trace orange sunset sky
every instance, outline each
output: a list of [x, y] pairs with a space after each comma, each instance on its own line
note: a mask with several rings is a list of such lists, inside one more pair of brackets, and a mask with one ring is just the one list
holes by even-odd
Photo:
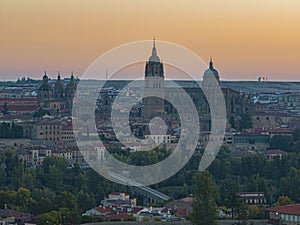
[[71, 69], [79, 77], [90, 64], [99, 56], [114, 47], [129, 42], [152, 39], [155, 34], [157, 39], [173, 42], [184, 46], [190, 49], [200, 56], [203, 60], [208, 61], [210, 56], [214, 56], [215, 66], [219, 71], [223, 80], [256, 80], [258, 76], [267, 76], [269, 80], [300, 80], [300, 0], [189, 0], [84, 0], [0, 0], [0, 80], [14, 80], [21, 76], [40, 78], [45, 68], [49, 76], [54, 78], [59, 70], [63, 76], [69, 76]]

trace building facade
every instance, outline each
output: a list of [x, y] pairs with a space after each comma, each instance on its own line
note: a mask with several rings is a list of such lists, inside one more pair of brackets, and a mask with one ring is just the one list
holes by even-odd
[[73, 98], [74, 98], [76, 91], [77, 86], [77, 82], [74, 77], [74, 76], [72, 71], [71, 77], [69, 82], [68, 82], [65, 86], [59, 72], [55, 84], [50, 84], [49, 82], [49, 78], [45, 72], [43, 79], [42, 85], [39, 87], [38, 92], [38, 99], [40, 108], [48, 110], [53, 113], [59, 113], [65, 111], [70, 111], [72, 107]]

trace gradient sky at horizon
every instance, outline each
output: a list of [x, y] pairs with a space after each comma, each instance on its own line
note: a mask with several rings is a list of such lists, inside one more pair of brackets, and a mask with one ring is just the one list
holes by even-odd
[[79, 77], [90, 64], [99, 56], [110, 49], [129, 42], [152, 39], [155, 34], [157, 39], [169, 41], [185, 46], [200, 56], [203, 60], [208, 61], [210, 56], [214, 56], [215, 66], [219, 71], [222, 80], [256, 80], [258, 76], [267, 76], [269, 80], [299, 80], [300, 40], [300, 0], [214, 0], [210, 1], [194, 0], [153, 0], [149, 1], [141, 0], [65, 0], [59, 1], [41, 0], [16, 0], [12, 1], [0, 0], [0, 80], [14, 80], [18, 77], [25, 77], [41, 78], [44, 70], [52, 77], [56, 76], [58, 69], [63, 76], [69, 76], [72, 70]]

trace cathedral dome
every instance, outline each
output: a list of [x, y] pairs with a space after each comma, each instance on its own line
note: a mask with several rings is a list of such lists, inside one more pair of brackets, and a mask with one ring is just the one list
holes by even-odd
[[48, 77], [46, 73], [46, 71], [44, 71], [43, 81], [46, 82], [44, 81], [48, 81], [49, 78]]
[[208, 77], [213, 76], [219, 81], [219, 75], [217, 70], [215, 68], [214, 70], [213, 63], [212, 59], [211, 59], [209, 64], [209, 68], [204, 72], [204, 78], [210, 78]]

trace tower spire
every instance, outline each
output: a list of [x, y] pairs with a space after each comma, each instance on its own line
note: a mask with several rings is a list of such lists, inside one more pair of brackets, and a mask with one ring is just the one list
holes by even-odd
[[212, 69], [213, 67], [213, 59], [211, 55], [210, 59], [209, 68]]
[[154, 36], [153, 41], [152, 53], [149, 59], [149, 61], [158, 62], [160, 62], [160, 60], [158, 56], [157, 55], [156, 44], [155, 42], [156, 40]]
[[58, 71], [58, 74], [57, 79], [60, 80], [61, 76], [60, 75], [60, 71]]

